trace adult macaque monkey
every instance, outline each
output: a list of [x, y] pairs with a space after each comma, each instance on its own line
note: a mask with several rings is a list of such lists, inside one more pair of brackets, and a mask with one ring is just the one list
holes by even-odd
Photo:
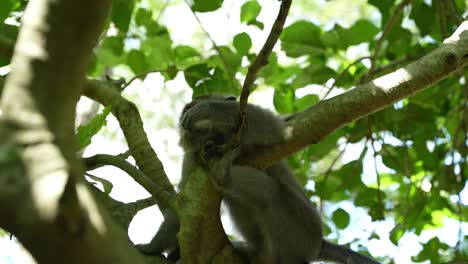
[[[317, 260], [330, 260], [346, 264], [369, 263], [379, 263], [349, 249], [323, 241], [321, 218], [305, 194], [285, 162], [276, 163], [263, 170], [237, 164], [237, 157], [255, 150], [256, 148], [277, 144], [284, 140], [284, 122], [270, 112], [253, 105], [247, 105], [246, 127], [243, 129], [239, 145], [231, 150], [226, 145], [236, 131], [239, 105], [234, 98], [210, 97], [196, 100], [186, 106], [180, 120], [181, 134], [181, 144], [185, 151], [182, 184], [192, 165], [197, 164], [207, 168], [213, 183], [222, 195], [233, 222], [246, 241], [247, 245], [242, 246], [242, 253], [247, 256], [251, 263], [294, 264], [305, 263]], [[152, 243], [161, 244], [162, 238], [172, 242], [171, 238], [158, 237], [166, 223], [163, 223], [156, 236], [146, 249], [150, 249]], [[173, 244], [165, 248], [159, 248], [160, 252], [146, 250], [147, 253], [159, 253], [163, 250], [177, 248]]]

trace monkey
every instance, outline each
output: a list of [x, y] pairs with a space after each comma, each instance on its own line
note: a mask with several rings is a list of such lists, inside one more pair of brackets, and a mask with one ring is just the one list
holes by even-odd
[[[332, 260], [347, 264], [362, 263], [379, 263], [373, 260], [348, 249], [323, 240], [321, 217], [296, 180], [292, 172], [284, 161], [276, 163], [263, 170], [238, 164], [238, 158], [259, 148], [278, 144], [285, 140], [285, 122], [270, 112], [255, 105], [247, 104], [246, 125], [242, 132], [238, 147], [226, 150], [226, 144], [236, 132], [239, 106], [234, 97], [210, 97], [196, 100], [186, 106], [180, 118], [181, 145], [185, 152], [181, 185], [193, 164], [201, 164], [208, 168], [209, 175], [214, 185], [220, 192], [235, 226], [239, 232], [246, 240], [246, 244], [236, 247], [247, 253], [250, 263], [305, 263], [316, 260]], [[159, 253], [164, 250], [175, 250], [177, 246], [173, 239], [176, 235], [173, 229], [169, 232], [165, 232], [163, 227], [168, 226], [166, 219], [152, 242]], [[164, 248], [160, 246], [164, 239], [172, 242]], [[178, 222], [172, 219], [171, 225], [178, 227]], [[172, 232], [171, 237], [165, 237]]]

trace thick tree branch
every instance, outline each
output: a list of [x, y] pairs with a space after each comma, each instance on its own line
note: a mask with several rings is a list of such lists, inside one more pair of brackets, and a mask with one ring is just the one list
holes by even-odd
[[375, 112], [417, 92], [427, 88], [445, 78], [451, 73], [458, 71], [468, 64], [468, 21], [464, 21], [458, 28], [440, 47], [422, 58], [389, 74], [385, 75], [365, 84], [359, 86], [347, 92], [337, 96], [320, 102], [308, 109], [295, 115], [287, 121], [285, 141], [281, 144], [260, 150], [254, 154], [243, 157], [243, 163], [263, 168], [309, 145], [320, 141], [332, 132], [352, 121]]
[[[0, 184], [0, 208], [3, 216], [0, 223], [13, 233], [32, 254], [39, 263], [61, 263], [65, 260], [70, 263], [137, 263], [141, 260], [135, 250], [130, 250], [128, 241], [124, 233], [114, 224], [93, 199], [82, 174], [83, 170], [80, 163], [76, 158], [77, 145], [75, 141], [74, 130], [75, 105], [81, 93], [80, 87], [86, 71], [92, 50], [103, 26], [110, 6], [110, 1], [65, 1], [31, 0], [28, 4], [22, 21], [22, 25], [12, 60], [12, 66], [1, 99], [2, 116], [0, 145], [2, 149], [6, 148], [14, 155], [0, 160], [0, 177], [4, 184]], [[47, 243], [37, 237], [45, 238]]]
[[129, 149], [137, 164], [140, 170], [147, 176], [157, 185], [161, 187], [163, 191], [156, 199], [161, 209], [168, 207], [169, 200], [175, 192], [173, 187], [164, 171], [163, 166], [149, 142], [143, 127], [143, 123], [141, 117], [135, 104], [122, 97], [119, 91], [119, 87], [112, 83], [101, 81], [87, 80], [83, 87], [83, 94], [91, 99], [99, 102], [104, 105], [111, 105], [113, 114], [117, 119], [128, 143]]

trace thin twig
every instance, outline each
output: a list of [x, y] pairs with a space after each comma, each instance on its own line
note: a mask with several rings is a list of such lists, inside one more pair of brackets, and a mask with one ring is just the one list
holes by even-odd
[[149, 197], [147, 198], [146, 198], [134, 201], [126, 204], [126, 207], [134, 207], [135, 212], [136, 211], [139, 211], [148, 207], [155, 205], [155, 200], [153, 197]]
[[453, 0], [442, 0], [444, 1], [445, 9], [447, 13], [447, 15], [452, 21], [455, 25], [457, 25], [461, 24], [464, 20], [463, 16], [458, 13], [454, 5]]
[[379, 57], [381, 48], [384, 40], [385, 40], [393, 27], [399, 18], [400, 13], [402, 12], [405, 6], [409, 4], [412, 0], [405, 0], [399, 4], [395, 9], [392, 16], [389, 20], [384, 27], [384, 29], [381, 36], [377, 41], [375, 47], [373, 56], [371, 58], [371, 68], [369, 71], [369, 75], [371, 76], [373, 72], [373, 70], [376, 66], [375, 64], [378, 57]]
[[235, 140], [239, 141], [242, 129], [245, 124], [245, 113], [246, 109], [247, 101], [252, 89], [252, 87], [257, 77], [257, 75], [260, 69], [267, 64], [272, 50], [276, 43], [283, 29], [291, 4], [291, 0], [282, 0], [279, 12], [270, 32], [265, 43], [253, 62], [248, 69], [246, 77], [243, 84], [240, 100], [240, 106], [238, 124], [237, 139]]
[[164, 12], [168, 6], [170, 1], [168, 0], [166, 0], [164, 4], [160, 10], [160, 11], [155, 19], [155, 23], [156, 22], [158, 23], [159, 20]]
[[[168, 73], [170, 69], [153, 69], [155, 70], [150, 70], [136, 75], [133, 77], [127, 82], [123, 85], [121, 89], [124, 90], [134, 81], [141, 78], [146, 77], [146, 75], [153, 73], [164, 73], [162, 72]], [[177, 68], [176, 71], [178, 71]]]
[[387, 64], [380, 66], [375, 67], [373, 71], [373, 75], [375, 76], [381, 73], [384, 73], [395, 68], [403, 66], [405, 64], [407, 64], [419, 58], [409, 55], [408, 55], [401, 58], [395, 60]]
[[377, 186], [377, 197], [380, 211], [382, 215], [381, 215], [383, 218], [383, 208], [384, 210], [383, 200], [381, 192], [381, 187], [380, 174], [377, 165], [377, 157], [378, 155], [376, 149], [374, 145], [375, 141], [372, 135], [371, 136], [371, 146], [374, 153], [373, 157], [374, 161], [374, 165], [375, 169]]
[[350, 64], [343, 70], [340, 73], [334, 80], [334, 82], [333, 82], [324, 96], [323, 99], [325, 99], [335, 87], [336, 83], [345, 75], [350, 68], [363, 60], [372, 58], [369, 56], [365, 56], [359, 58]]
[[443, 1], [439, 0], [440, 1], [436, 1], [437, 7], [438, 7], [439, 25], [440, 30], [441, 34], [444, 39], [449, 35], [447, 31], [447, 12], [445, 4]]
[[201, 21], [196, 13], [191, 9], [193, 14], [199, 25], [202, 30], [212, 44], [213, 47], [217, 52], [226, 71], [230, 81], [233, 88], [237, 90], [239, 87], [240, 89], [240, 85], [238, 82], [235, 78], [235, 73], [231, 67], [230, 66], [226, 58], [219, 47], [211, 36], [204, 27]]
[[[342, 156], [346, 150], [349, 142], [347, 140], [344, 147], [333, 160], [327, 170], [324, 175], [323, 184], [323, 190], [326, 191], [326, 187], [329, 176], [332, 171], [332, 170], [336, 163]], [[323, 212], [323, 199], [320, 199], [320, 207], [319, 211], [322, 212]]]
[[169, 201], [173, 196], [173, 195], [154, 182], [147, 176], [141, 171], [135, 167], [130, 163], [124, 159], [119, 157], [105, 154], [98, 154], [84, 159], [86, 165], [92, 167], [98, 164], [112, 165], [124, 171], [151, 194], [155, 198], [165, 204], [162, 206], [166, 207], [169, 206]]

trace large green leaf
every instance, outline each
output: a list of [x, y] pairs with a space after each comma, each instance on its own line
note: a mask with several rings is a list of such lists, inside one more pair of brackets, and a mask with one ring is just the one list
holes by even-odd
[[304, 55], [314, 55], [323, 53], [325, 47], [324, 46], [321, 40], [321, 28], [307, 21], [298, 21], [285, 28], [282, 33], [280, 38], [281, 42], [282, 48], [288, 56], [293, 57], [298, 57]]

